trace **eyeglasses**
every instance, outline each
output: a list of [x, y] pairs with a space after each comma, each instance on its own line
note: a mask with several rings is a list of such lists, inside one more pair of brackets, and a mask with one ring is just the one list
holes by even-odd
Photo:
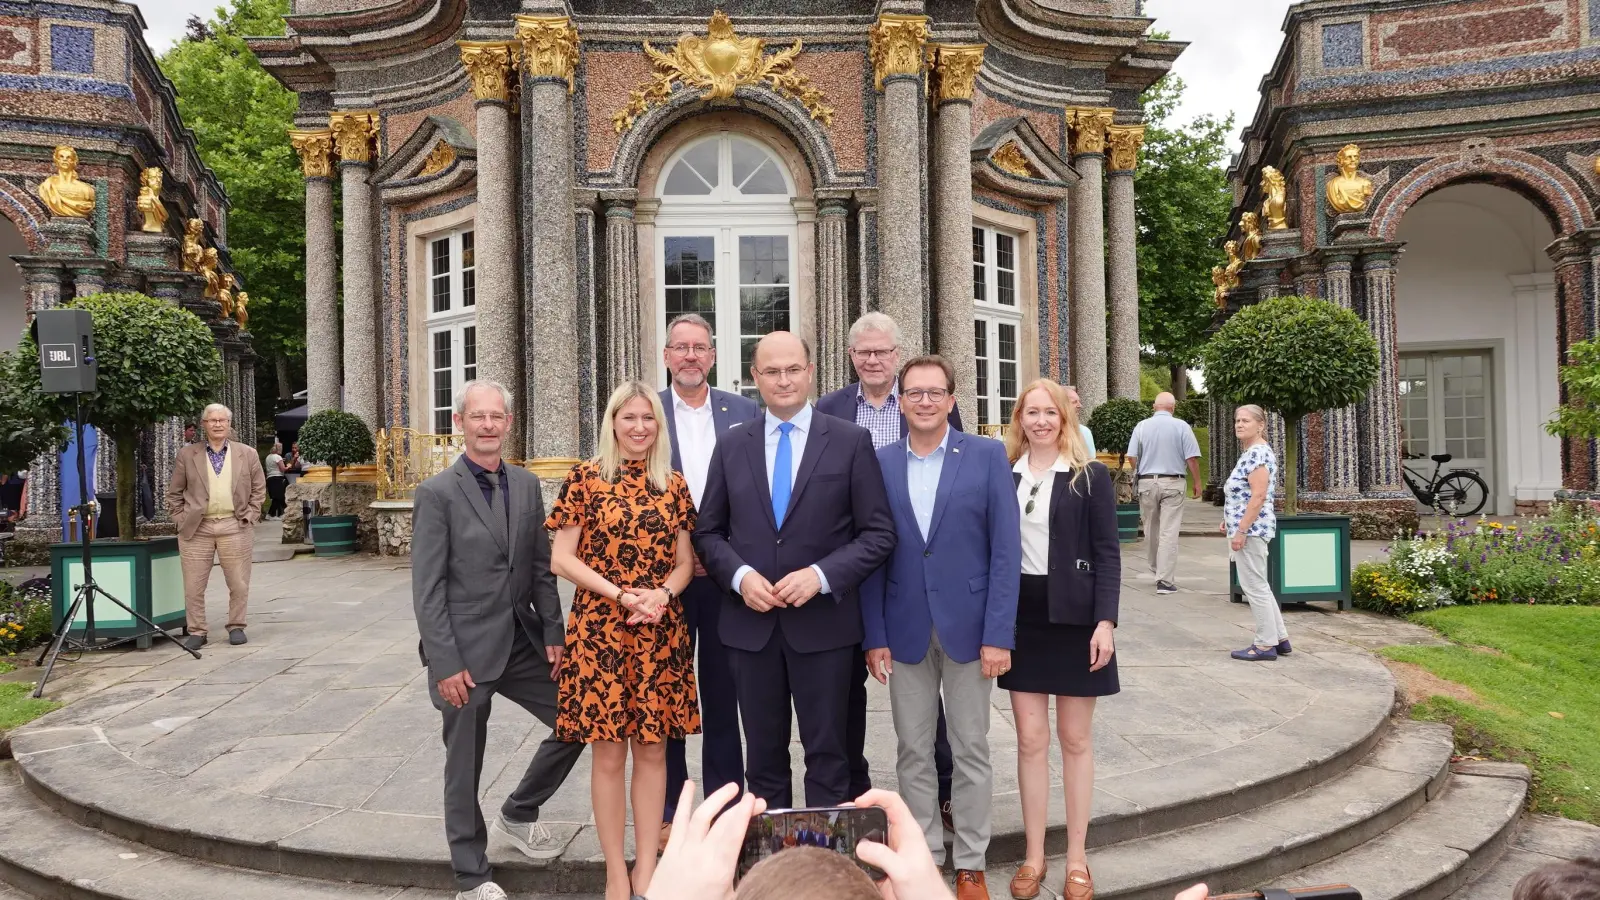
[[1036, 497], [1044, 483], [1042, 480], [1035, 483], [1029, 492], [1029, 496], [1024, 509], [1024, 515], [1031, 515], [1035, 507]]
[[678, 343], [667, 345], [666, 349], [675, 355], [680, 357], [708, 355], [712, 349], [708, 344], [696, 344]]
[[782, 369], [772, 368], [755, 370], [760, 377], [776, 380], [786, 377], [790, 381], [798, 378], [806, 372], [806, 366], [792, 366]]
[[508, 417], [502, 413], [487, 413], [475, 412], [464, 416], [467, 420], [480, 425], [486, 422], [492, 422], [496, 424], [504, 423]]
[[918, 403], [928, 400], [936, 403], [941, 402], [950, 396], [950, 391], [942, 389], [911, 389], [902, 392], [904, 397], [912, 403]]
[[859, 350], [851, 347], [850, 351], [851, 355], [866, 360], [886, 360], [898, 351], [898, 346], [887, 349], [875, 350]]

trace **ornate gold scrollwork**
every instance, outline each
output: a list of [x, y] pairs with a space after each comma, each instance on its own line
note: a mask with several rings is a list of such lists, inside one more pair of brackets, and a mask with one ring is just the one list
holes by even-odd
[[1038, 179], [1040, 176], [1029, 159], [1021, 150], [1015, 141], [1008, 140], [999, 146], [990, 156], [990, 161], [997, 167], [1010, 174], [1025, 178]]
[[379, 113], [373, 111], [337, 111], [330, 115], [330, 129], [339, 157], [345, 162], [370, 163], [375, 155], [374, 151], [378, 129]]
[[790, 48], [764, 56], [764, 40], [760, 37], [738, 37], [725, 13], [717, 9], [709, 21], [706, 38], [684, 33], [670, 54], [655, 49], [647, 40], [642, 47], [652, 63], [652, 79], [630, 92], [629, 103], [612, 117], [616, 132], [626, 132], [647, 109], [665, 102], [678, 84], [702, 91], [703, 100], [731, 99], [739, 86], [766, 83], [777, 93], [800, 104], [814, 120], [830, 125], [833, 113], [822, 91], [811, 84], [807, 76], [794, 70], [794, 64], [804, 45], [797, 39]]
[[1286, 179], [1280, 171], [1271, 166], [1265, 166], [1262, 171], [1261, 186], [1263, 197], [1262, 217], [1266, 219], [1267, 230], [1284, 230], [1288, 228], [1286, 217]]
[[577, 29], [567, 16], [546, 16], [516, 15], [516, 37], [521, 43], [522, 68], [530, 77], [565, 79], [571, 94], [574, 88], [574, 74], [579, 60], [579, 37]]
[[1145, 133], [1145, 125], [1110, 125], [1107, 129], [1107, 145], [1110, 151], [1110, 170], [1115, 171], [1131, 171], [1137, 168], [1139, 151], [1143, 144]]
[[509, 102], [511, 94], [512, 74], [518, 62], [520, 45], [516, 42], [498, 41], [464, 41], [457, 41], [463, 66], [468, 71], [476, 100]]
[[448, 142], [441, 140], [434, 147], [425, 159], [418, 176], [428, 176], [443, 171], [456, 161], [456, 155], [454, 149]]
[[301, 159], [304, 177], [330, 177], [332, 173], [333, 148], [333, 132], [327, 129], [310, 130], [292, 129], [288, 132], [291, 145]]
[[927, 48], [927, 63], [935, 78], [935, 94], [936, 102], [972, 100], [975, 78], [982, 65], [985, 44], [929, 44]]
[[1075, 155], [1104, 153], [1107, 131], [1114, 120], [1115, 110], [1110, 108], [1082, 107], [1074, 107], [1067, 110], [1072, 139], [1072, 150]]
[[886, 78], [898, 75], [918, 76], [922, 74], [924, 61], [923, 49], [929, 35], [927, 16], [882, 14], [869, 31], [869, 56], [874, 69], [875, 89], [881, 91]]

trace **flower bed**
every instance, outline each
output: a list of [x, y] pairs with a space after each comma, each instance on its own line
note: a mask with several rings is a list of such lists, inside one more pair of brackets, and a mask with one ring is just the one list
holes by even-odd
[[1489, 603], [1560, 604], [1600, 605], [1600, 509], [1591, 503], [1558, 504], [1547, 517], [1530, 520], [1520, 527], [1482, 518], [1475, 522], [1457, 521], [1443, 531], [1394, 541], [1388, 549], [1388, 560], [1357, 565], [1352, 577], [1353, 602], [1356, 607], [1397, 615], [1444, 606]]
[[50, 596], [47, 589], [32, 587], [25, 590], [0, 580], [0, 656], [17, 653], [44, 642], [52, 635]]

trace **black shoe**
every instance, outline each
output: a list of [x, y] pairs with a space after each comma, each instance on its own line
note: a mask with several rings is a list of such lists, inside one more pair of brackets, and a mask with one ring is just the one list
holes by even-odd
[[191, 634], [183, 639], [182, 644], [187, 650], [193, 651], [197, 651], [202, 647], [207, 644], [207, 636], [203, 634]]
[[242, 645], [247, 643], [247, 638], [242, 628], [229, 629], [229, 643], [232, 645]]
[[1158, 581], [1156, 584], [1156, 594], [1170, 594], [1178, 592], [1176, 586], [1169, 582]]

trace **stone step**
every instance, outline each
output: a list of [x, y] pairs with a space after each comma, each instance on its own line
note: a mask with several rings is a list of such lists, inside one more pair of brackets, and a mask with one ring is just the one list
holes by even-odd
[[[1406, 820], [1441, 790], [1448, 775], [1452, 743], [1448, 725], [1407, 722], [1398, 723], [1372, 752], [1351, 769], [1298, 794], [1242, 812], [1186, 828], [1100, 847], [1090, 854], [1097, 897], [1124, 900], [1168, 900], [1179, 890], [1202, 881], [1214, 886], [1259, 884], [1334, 856], [1368, 841]], [[1015, 864], [992, 866], [987, 875], [992, 897], [1006, 897]], [[1066, 878], [1065, 859], [1059, 856], [1049, 859], [1047, 885], [1054, 889]]]
[[1497, 862], [1475, 880], [1450, 895], [1450, 900], [1503, 900], [1512, 896], [1516, 884], [1527, 874], [1545, 865], [1582, 856], [1600, 858], [1600, 827], [1586, 823], [1549, 816], [1533, 816], [1524, 821]]

